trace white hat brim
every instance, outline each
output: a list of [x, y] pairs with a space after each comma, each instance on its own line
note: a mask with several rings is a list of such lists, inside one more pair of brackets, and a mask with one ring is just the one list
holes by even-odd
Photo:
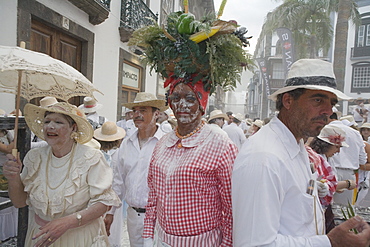
[[78, 108], [82, 110], [86, 113], [90, 113], [95, 112], [100, 109], [102, 108], [102, 104], [99, 104], [99, 103], [94, 106], [95, 107], [87, 108], [83, 105], [85, 104], [80, 105]]
[[229, 120], [228, 116], [226, 114], [222, 113], [223, 114], [218, 114], [213, 116], [209, 118], [208, 122], [212, 120], [213, 119], [220, 118], [224, 118], [227, 122]]
[[147, 101], [136, 102], [126, 103], [122, 105], [125, 107], [131, 109], [133, 109], [133, 107], [142, 106], [154, 107], [159, 109], [160, 111], [164, 111], [168, 109], [169, 107], [168, 105], [167, 107], [164, 100], [149, 100]]
[[114, 141], [119, 140], [125, 137], [126, 135], [126, 131], [122, 128], [118, 126], [117, 127], [117, 131], [115, 134], [111, 135], [106, 135], [102, 134], [102, 128], [99, 128], [94, 131], [94, 138], [101, 141]]
[[333, 93], [334, 94], [337, 96], [338, 100], [351, 100], [352, 98], [346, 95], [340, 91], [336, 89], [327, 86], [313, 85], [297, 85], [295, 86], [289, 86], [281, 88], [269, 96], [269, 99], [276, 101], [277, 99], [277, 95], [284, 93], [300, 88], [312, 90], [321, 90]]

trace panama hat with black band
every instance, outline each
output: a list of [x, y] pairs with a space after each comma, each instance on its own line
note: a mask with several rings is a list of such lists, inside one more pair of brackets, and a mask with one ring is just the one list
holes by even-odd
[[333, 93], [337, 96], [338, 100], [351, 100], [351, 98], [338, 90], [334, 73], [333, 68], [331, 63], [318, 59], [300, 59], [294, 63], [291, 67], [287, 77], [285, 86], [279, 89], [268, 97], [272, 100], [276, 101], [278, 95], [300, 88], [312, 90], [321, 90]]

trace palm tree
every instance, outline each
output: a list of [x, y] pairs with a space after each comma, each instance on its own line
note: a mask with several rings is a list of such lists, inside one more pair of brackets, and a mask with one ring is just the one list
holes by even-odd
[[318, 52], [321, 48], [326, 54], [331, 44], [333, 33], [330, 17], [331, 11], [335, 10], [337, 0], [284, 0], [284, 2], [268, 15], [265, 22], [265, 28], [264, 32], [271, 32], [280, 27], [287, 27], [292, 31], [295, 42], [295, 47], [297, 58], [315, 58], [318, 56]]
[[354, 24], [359, 25], [360, 23], [360, 16], [358, 11], [356, 2], [353, 0], [338, 0], [338, 5], [337, 10], [338, 14], [336, 26], [335, 37], [334, 62], [334, 72], [336, 76], [337, 84], [338, 89], [342, 91], [344, 90], [344, 82], [346, 63], [347, 46], [348, 34], [348, 28], [349, 24], [348, 22], [350, 18]]

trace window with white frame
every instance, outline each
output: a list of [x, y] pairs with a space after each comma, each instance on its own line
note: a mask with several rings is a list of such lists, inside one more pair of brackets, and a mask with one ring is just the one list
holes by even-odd
[[366, 43], [366, 46], [370, 46], [370, 24], [368, 24], [367, 27]]
[[285, 79], [285, 74], [284, 70], [283, 65], [282, 63], [274, 63], [273, 66], [272, 79]]
[[359, 89], [366, 88], [366, 89], [370, 88], [370, 63], [368, 64], [359, 66], [355, 66], [353, 69], [353, 88], [355, 89]]
[[365, 28], [365, 25], [360, 25], [362, 26], [359, 26], [358, 32], [358, 36], [357, 47], [363, 47], [364, 45]]

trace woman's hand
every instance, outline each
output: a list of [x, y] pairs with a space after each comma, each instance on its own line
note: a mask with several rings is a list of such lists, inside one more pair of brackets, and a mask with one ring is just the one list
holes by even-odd
[[40, 232], [34, 236], [33, 237], [32, 239], [35, 239], [40, 238], [35, 245], [37, 247], [49, 246], [52, 244], [66, 232], [74, 222], [75, 218], [68, 216], [60, 218], [51, 221], [47, 223], [43, 226], [39, 228]]
[[6, 178], [10, 181], [14, 180], [14, 179], [19, 177], [21, 171], [22, 165], [18, 154], [18, 158], [17, 158], [11, 154], [9, 154], [7, 155], [8, 161], [5, 162], [3, 166], [3, 173]]

